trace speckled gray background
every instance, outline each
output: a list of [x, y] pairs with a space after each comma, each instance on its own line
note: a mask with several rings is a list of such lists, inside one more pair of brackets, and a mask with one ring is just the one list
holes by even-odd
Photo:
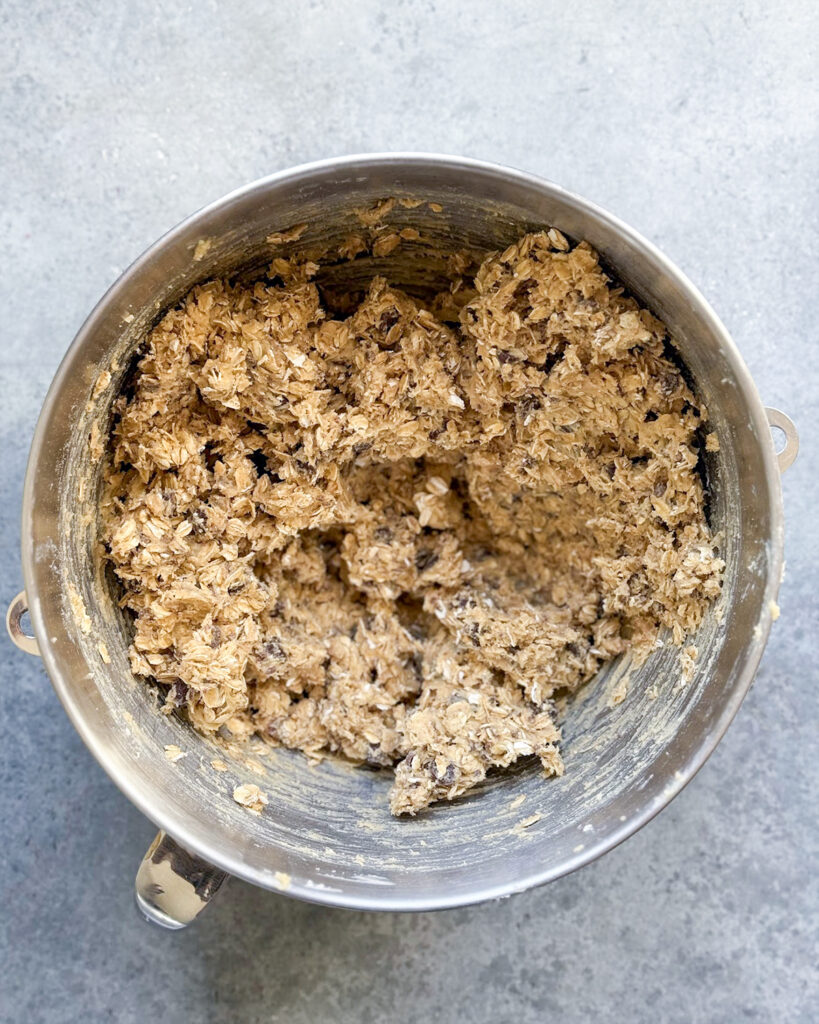
[[783, 407], [798, 421], [804, 450], [783, 483], [788, 517], [788, 572], [778, 622], [754, 687], [725, 741], [697, 779], [654, 823], [602, 861], [545, 889], [481, 908], [408, 917], [323, 910], [233, 883], [195, 928], [177, 936], [148, 929], [132, 908], [132, 875], [154, 830], [110, 784], [70, 727], [39, 664], [2, 642], [0, 703], [3, 840], [0, 1018], [5, 1022], [356, 1022], [809, 1021], [817, 1006], [817, 638], [816, 421], [817, 171], [817, 15], [814, 3], [485, 2], [446, 0], [201, 3], [44, 3], [7, 0], [0, 7], [0, 223], [4, 256], [0, 280], [2, 496], [0, 515], [3, 606], [19, 588], [19, 504], [27, 448], [41, 401], [62, 354], [94, 301], [143, 248], [182, 216], [249, 179], [312, 158], [365, 150], [428, 149], [499, 160], [542, 174], [607, 206], [656, 242], [705, 290], [740, 346], [766, 403]]

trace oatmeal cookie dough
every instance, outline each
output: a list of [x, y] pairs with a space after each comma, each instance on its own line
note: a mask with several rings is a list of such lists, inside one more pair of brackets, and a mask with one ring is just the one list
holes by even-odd
[[132, 670], [167, 687], [166, 709], [183, 708], [196, 729], [244, 738], [254, 734], [317, 759], [329, 752], [396, 773], [390, 801], [394, 814], [415, 813], [435, 800], [452, 799], [519, 757], [536, 756], [550, 775], [562, 772], [553, 696], [571, 694], [615, 654], [648, 651], [663, 626], [681, 643], [719, 592], [722, 566], [705, 519], [703, 487], [697, 469], [702, 411], [668, 351], [664, 326], [611, 281], [586, 243], [573, 247], [555, 230], [533, 234], [484, 261], [473, 281], [458, 283], [458, 304], [439, 297], [430, 307], [454, 318], [446, 322], [379, 277], [350, 316], [336, 319], [324, 309], [313, 266], [276, 262], [276, 282], [243, 286], [219, 280], [197, 287], [150, 332], [130, 387], [117, 401], [102, 508], [102, 540], [134, 620]]

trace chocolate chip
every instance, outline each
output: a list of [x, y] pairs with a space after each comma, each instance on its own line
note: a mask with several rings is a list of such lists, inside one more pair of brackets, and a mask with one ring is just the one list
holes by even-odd
[[524, 396], [519, 402], [517, 407], [522, 416], [526, 416], [542, 408], [542, 402], [538, 397], [531, 395], [527, 396]]
[[681, 387], [682, 383], [682, 378], [678, 372], [668, 371], [660, 374], [657, 384], [659, 392], [668, 398], [671, 395]]
[[373, 532], [374, 539], [384, 542], [391, 542], [394, 536], [392, 530], [386, 526], [379, 526]]
[[272, 637], [264, 641], [260, 646], [260, 651], [263, 657], [268, 660], [285, 660], [286, 655], [280, 640], [278, 637]]
[[511, 353], [504, 350], [499, 350], [497, 353], [497, 358], [501, 364], [507, 364], [517, 362], [519, 361], [517, 357]]
[[369, 767], [376, 768], [387, 768], [392, 766], [393, 762], [393, 758], [382, 749], [380, 744], [370, 744], [365, 758], [365, 762]]
[[442, 773], [434, 759], [426, 763], [425, 767], [435, 781], [444, 786], [451, 786], [456, 780], [459, 770], [455, 764], [450, 762]]
[[420, 572], [424, 572], [439, 561], [439, 556], [434, 552], [427, 549], [422, 549], [416, 554], [415, 561], [416, 569]]
[[189, 690], [188, 686], [181, 680], [176, 680], [170, 688], [168, 695], [171, 702], [176, 707], [180, 707], [185, 704]]
[[383, 312], [380, 317], [378, 324], [378, 327], [386, 333], [400, 320], [400, 315], [396, 309], [392, 308]]
[[208, 517], [206, 511], [200, 507], [192, 511], [189, 516], [189, 520], [192, 526], [192, 531], [194, 535], [200, 535], [204, 533], [207, 527]]

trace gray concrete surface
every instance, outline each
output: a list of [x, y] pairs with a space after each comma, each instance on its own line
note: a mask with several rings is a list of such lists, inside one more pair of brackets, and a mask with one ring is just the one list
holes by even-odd
[[0, 219], [4, 257], [0, 281], [1, 595], [4, 606], [20, 586], [18, 512], [27, 449], [42, 398], [60, 358], [93, 302], [142, 248], [185, 214], [249, 179], [303, 160], [355, 151], [412, 148], [462, 153], [514, 164], [550, 177], [613, 210], [658, 243], [704, 289], [734, 335], [767, 402], [791, 412], [801, 429], [803, 454], [783, 482], [788, 518], [788, 569], [781, 614], [753, 690], [719, 750], [689, 788], [647, 829], [596, 864], [543, 890], [480, 908], [407, 917], [322, 910], [233, 883], [195, 929], [177, 936], [148, 930], [132, 909], [132, 875], [154, 830], [106, 779], [69, 725], [40, 666], [2, 641], [0, 707], [3, 841], [0, 1019], [4, 1022], [354, 1022], [810, 1021], [817, 1013], [817, 638], [816, 422], [817, 170], [817, 7], [809, 2], [593, 3], [280, 0], [276, 2], [87, 4], [6, 0], [0, 8]]

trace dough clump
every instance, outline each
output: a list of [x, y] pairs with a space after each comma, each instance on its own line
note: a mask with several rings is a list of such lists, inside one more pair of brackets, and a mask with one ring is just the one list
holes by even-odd
[[134, 618], [131, 660], [134, 673], [167, 686], [165, 710], [183, 709], [196, 729], [241, 739], [256, 735], [317, 759], [334, 752], [361, 764], [394, 769], [392, 813], [414, 814], [432, 802], [454, 798], [520, 757], [537, 756], [548, 774], [563, 773], [554, 701], [576, 691], [605, 661], [629, 649], [646, 655], [665, 626], [679, 645], [718, 594], [723, 566], [707, 523], [698, 463], [703, 412], [675, 362], [662, 324], [613, 283], [586, 242], [572, 247], [555, 230], [525, 236], [428, 306], [376, 276], [365, 295], [347, 299], [345, 317], [326, 310], [313, 265], [276, 261], [276, 277], [247, 286], [219, 279], [197, 287], [149, 333], [128, 389], [117, 401], [102, 503], [102, 541]]

